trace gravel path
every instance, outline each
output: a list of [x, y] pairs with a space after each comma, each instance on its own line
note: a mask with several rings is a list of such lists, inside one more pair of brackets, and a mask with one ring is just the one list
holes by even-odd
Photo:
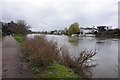
[[33, 75], [31, 70], [29, 68], [28, 63], [24, 56], [22, 54], [20, 48], [15, 39], [11, 36], [9, 36], [5, 37], [5, 39], [3, 40], [2, 47], [3, 51], [2, 49], [3, 53], [2, 51], [2, 78], [34, 78], [34, 75]]

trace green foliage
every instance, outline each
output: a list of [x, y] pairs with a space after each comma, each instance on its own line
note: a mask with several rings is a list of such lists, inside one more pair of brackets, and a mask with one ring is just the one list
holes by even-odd
[[79, 24], [76, 22], [72, 24], [71, 24], [68, 30], [68, 35], [71, 36], [73, 34], [79, 34], [80, 32]]
[[16, 40], [20, 46], [21, 47], [23, 47], [24, 43], [24, 37], [23, 36], [19, 34], [15, 34], [14, 36]]
[[50, 65], [49, 68], [50, 69], [47, 75], [48, 78], [82, 78], [76, 74], [70, 69], [62, 65], [56, 64], [58, 63], [54, 63]]
[[24, 35], [28, 34], [28, 32], [30, 32], [29, 28], [31, 27], [29, 26], [25, 23], [26, 22], [22, 20], [18, 20], [17, 23], [15, 23], [12, 21], [8, 23], [2, 23], [2, 26], [3, 36], [13, 34], [11, 33]]
[[68, 42], [78, 42], [79, 40], [79, 38], [77, 37], [69, 37]]
[[78, 37], [69, 37], [68, 42], [74, 45], [78, 45], [79, 44], [79, 40]]
[[50, 64], [49, 64], [47, 68], [45, 69], [41, 67], [37, 66], [33, 67], [32, 69], [35, 74], [37, 79], [39, 80], [41, 78], [63, 78], [64, 80], [64, 78], [68, 80], [76, 80], [76, 78], [79, 78], [79, 80], [83, 80], [84, 79], [80, 76], [74, 73], [72, 69], [69, 68], [59, 64], [55, 62], [54, 62]]
[[40, 67], [36, 67], [38, 66], [34, 67], [33, 66], [32, 71], [36, 74], [40, 73]]

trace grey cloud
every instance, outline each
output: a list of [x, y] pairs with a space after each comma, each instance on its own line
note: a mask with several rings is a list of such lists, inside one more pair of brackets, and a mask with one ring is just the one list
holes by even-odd
[[[67, 27], [74, 22], [79, 22], [80, 26], [84, 27], [96, 25], [102, 25], [104, 24], [114, 26], [118, 27], [117, 26], [117, 21], [116, 23], [117, 17], [117, 1], [119, 0], [106, 0], [108, 1], [101, 0], [95, 1], [97, 0], [91, 0], [90, 2], [87, 0], [44, 0], [38, 3], [33, 4], [32, 0], [25, 0], [27, 1], [17, 2], [9, 2], [5, 1], [2, 6], [2, 20], [7, 22], [12, 20], [15, 21], [18, 19], [22, 19], [26, 21], [29, 25], [30, 24], [33, 30], [50, 30], [59, 29], [63, 29], [66, 27]], [[14, 1], [16, 0], [12, 0], [10, 1]]]

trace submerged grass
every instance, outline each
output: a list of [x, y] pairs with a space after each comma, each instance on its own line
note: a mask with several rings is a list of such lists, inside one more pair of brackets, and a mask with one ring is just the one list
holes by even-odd
[[69, 40], [67, 41], [72, 42], [79, 42], [79, 41], [78, 37], [69, 37]]

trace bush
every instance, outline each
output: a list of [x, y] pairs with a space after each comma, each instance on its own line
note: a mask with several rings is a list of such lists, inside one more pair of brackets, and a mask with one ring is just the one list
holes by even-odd
[[96, 66], [98, 65], [96, 64], [91, 64], [90, 66], [90, 62], [95, 60], [92, 59], [92, 57], [97, 54], [95, 53], [97, 52], [87, 51], [86, 50], [81, 52], [80, 53], [78, 57], [74, 57], [71, 55], [70, 54], [67, 50], [68, 49], [64, 49], [63, 48], [62, 53], [60, 56], [59, 61], [60, 59], [59, 63], [70, 68], [76, 73], [83, 76], [84, 78], [89, 77], [93, 76], [92, 75], [91, 70], [90, 72], [91, 68], [92, 68]]
[[36, 65], [36, 64], [43, 67], [47, 67], [47, 65], [51, 63], [55, 60], [56, 60], [58, 51], [57, 48], [57, 44], [52, 42], [53, 41], [48, 42], [46, 38], [44, 37], [46, 36], [34, 36], [34, 38], [29, 39], [27, 38], [25, 42], [25, 50], [27, 54], [30, 58], [31, 62]]

